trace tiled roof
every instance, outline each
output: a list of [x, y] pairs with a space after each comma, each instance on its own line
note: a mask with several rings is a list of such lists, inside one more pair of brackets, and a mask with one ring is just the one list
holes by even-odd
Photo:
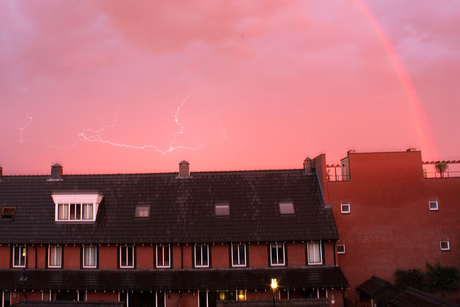
[[444, 300], [433, 296], [419, 290], [413, 288], [409, 288], [394, 298], [389, 302], [389, 306], [398, 307], [440, 307], [457, 306], [459, 305]]
[[375, 276], [372, 276], [372, 278], [366, 281], [357, 287], [356, 289], [360, 294], [364, 294], [372, 298], [379, 293], [389, 288], [393, 289], [396, 292], [401, 292], [401, 290], [395, 286], [394, 286], [389, 282]]
[[109, 302], [99, 301], [95, 302], [89, 301], [30, 301], [32, 300], [22, 301], [22, 300], [14, 307], [122, 307], [126, 304], [123, 302]]
[[174, 270], [144, 270], [140, 271], [98, 270], [0, 270], [0, 289], [5, 288], [16, 290], [49, 290], [56, 291], [60, 290], [73, 291], [183, 291], [234, 289], [241, 289], [270, 290], [271, 279], [276, 278], [279, 282], [279, 289], [295, 289], [328, 287], [339, 288], [349, 286], [340, 268], [335, 266], [309, 266], [311, 267], [280, 268], [202, 269]]
[[[148, 244], [163, 243], [188, 243], [290, 241], [339, 239], [331, 208], [325, 208], [316, 174], [305, 174], [303, 169], [295, 170], [244, 171], [226, 172], [196, 172], [191, 174], [191, 178], [177, 178], [177, 173], [96, 175], [63, 175], [62, 180], [48, 180], [50, 176], [3, 176], [0, 185], [0, 206], [16, 207], [13, 219], [0, 219], [0, 244], [81, 244], [144, 243]], [[76, 193], [80, 192], [96, 192], [103, 195], [96, 222], [88, 223], [55, 222], [55, 205], [51, 196], [54, 193]], [[230, 204], [230, 216], [214, 217], [214, 204], [224, 202]], [[279, 201], [293, 201], [295, 209], [294, 215], [279, 215]], [[134, 218], [135, 207], [140, 204], [152, 206], [150, 218]]]

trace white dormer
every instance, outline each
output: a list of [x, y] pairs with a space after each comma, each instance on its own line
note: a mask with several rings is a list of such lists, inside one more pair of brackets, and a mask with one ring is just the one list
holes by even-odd
[[55, 205], [55, 222], [95, 222], [97, 214], [99, 205], [102, 200], [103, 195], [97, 194], [53, 194], [52, 197], [54, 201]]

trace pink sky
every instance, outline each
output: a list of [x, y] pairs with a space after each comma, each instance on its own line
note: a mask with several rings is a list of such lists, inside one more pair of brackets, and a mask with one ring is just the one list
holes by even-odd
[[32, 1], [0, 1], [0, 163], [4, 174], [48, 174], [54, 162], [63, 165], [65, 174], [100, 173], [176, 172], [180, 161], [189, 160], [192, 171], [301, 168], [304, 158], [326, 153], [328, 163], [338, 163], [351, 148], [359, 152], [378, 151], [402, 151], [412, 147], [421, 150], [424, 160], [445, 160], [460, 159], [460, 4], [459, 0], [431, 1], [416, 0], [294, 1], [130, 1], [100, 0]]

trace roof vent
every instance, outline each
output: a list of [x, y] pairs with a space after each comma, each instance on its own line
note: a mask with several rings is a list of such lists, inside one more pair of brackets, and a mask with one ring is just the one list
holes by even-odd
[[52, 165], [51, 168], [51, 178], [48, 180], [51, 181], [62, 181], [62, 179], [63, 169], [61, 165], [56, 163], [57, 164]]
[[188, 178], [190, 177], [189, 164], [187, 161], [183, 160], [183, 161], [179, 163], [179, 178]]

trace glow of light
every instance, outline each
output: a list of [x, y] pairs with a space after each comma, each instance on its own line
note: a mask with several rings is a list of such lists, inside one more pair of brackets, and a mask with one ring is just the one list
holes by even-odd
[[278, 286], [277, 280], [276, 278], [272, 278], [271, 281], [271, 287], [274, 292], [277, 288]]
[[437, 155], [431, 131], [427, 122], [426, 116], [410, 78], [396, 52], [394, 47], [380, 25], [376, 18], [364, 3], [363, 0], [354, 0], [354, 2], [374, 31], [386, 51], [403, 86], [414, 118], [418, 136], [422, 143], [422, 147], [427, 156], [436, 157]]

